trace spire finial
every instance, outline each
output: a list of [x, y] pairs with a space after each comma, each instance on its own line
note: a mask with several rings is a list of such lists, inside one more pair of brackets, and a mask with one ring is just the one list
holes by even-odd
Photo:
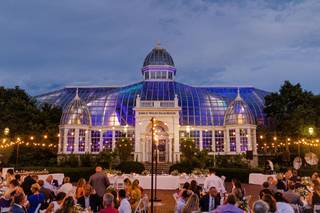
[[239, 99], [237, 100], [241, 99], [240, 90], [239, 86], [237, 89], [237, 94], [236, 99]]
[[80, 99], [78, 91], [78, 88], [76, 88], [76, 94], [75, 99]]
[[160, 41], [157, 41], [156, 44], [156, 49], [161, 49], [161, 45]]

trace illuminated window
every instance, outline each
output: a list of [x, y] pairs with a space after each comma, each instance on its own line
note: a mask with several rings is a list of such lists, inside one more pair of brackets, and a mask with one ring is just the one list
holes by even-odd
[[248, 130], [246, 129], [240, 129], [240, 150], [243, 152], [248, 150]]
[[197, 148], [199, 149], [200, 143], [200, 131], [196, 130], [192, 130], [191, 132], [190, 130], [190, 137], [194, 142]]
[[203, 149], [205, 149], [209, 151], [210, 153], [212, 150], [212, 131], [202, 131], [203, 147]]
[[64, 144], [64, 129], [61, 129], [60, 132], [60, 152], [63, 152]]
[[229, 140], [230, 144], [230, 152], [236, 152], [236, 133], [235, 129], [230, 129], [229, 132], [229, 136], [230, 142]]
[[78, 148], [79, 152], [83, 152], [85, 151], [86, 135], [86, 130], [82, 129], [79, 129], [79, 141]]
[[91, 131], [91, 151], [94, 152], [99, 152], [100, 150], [100, 131]]
[[75, 137], [75, 129], [68, 129], [67, 136], [67, 152], [72, 152], [74, 151]]
[[224, 131], [218, 130], [220, 131], [215, 131], [215, 146], [216, 152], [224, 152]]
[[112, 149], [112, 130], [109, 130], [103, 133], [103, 150], [107, 150], [111, 151]]

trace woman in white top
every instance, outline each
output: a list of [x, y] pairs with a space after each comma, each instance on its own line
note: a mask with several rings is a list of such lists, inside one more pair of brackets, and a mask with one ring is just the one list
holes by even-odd
[[62, 192], [59, 192], [56, 197], [56, 200], [50, 203], [48, 207], [45, 212], [46, 213], [56, 212], [56, 211], [60, 209], [63, 203], [65, 196], [66, 198], [66, 193]]
[[65, 177], [63, 182], [64, 184], [59, 188], [58, 192], [63, 192], [67, 194], [69, 196], [73, 196], [74, 188], [72, 184], [70, 182], [70, 177]]

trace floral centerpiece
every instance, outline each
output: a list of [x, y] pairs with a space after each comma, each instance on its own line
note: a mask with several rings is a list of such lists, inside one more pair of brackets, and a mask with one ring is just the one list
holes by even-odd
[[113, 170], [109, 169], [104, 171], [106, 172], [104, 173], [108, 174], [120, 176], [122, 175], [122, 172], [118, 170]]
[[171, 173], [172, 176], [178, 176], [179, 174], [178, 170], [173, 170]]
[[300, 187], [295, 190], [299, 195], [305, 199], [309, 193], [309, 191], [304, 187]]
[[145, 176], [150, 175], [150, 171], [149, 170], [145, 170], [143, 171], [142, 171], [141, 175]]
[[201, 170], [202, 169], [197, 168], [193, 170], [192, 173], [193, 175], [198, 176], [202, 175], [203, 174]]

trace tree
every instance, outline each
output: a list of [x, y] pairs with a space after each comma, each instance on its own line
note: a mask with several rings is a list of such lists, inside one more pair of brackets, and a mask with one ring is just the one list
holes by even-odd
[[101, 152], [100, 152], [97, 159], [97, 162], [101, 165], [107, 168], [111, 169], [112, 165], [112, 163], [117, 155], [116, 153], [111, 151], [105, 150]]
[[[10, 129], [10, 133], [7, 137], [7, 142], [12, 141], [17, 141], [18, 137], [24, 142], [34, 142], [44, 144], [57, 144], [58, 140], [57, 133], [58, 135], [58, 128], [62, 112], [60, 108], [48, 104], [40, 105], [34, 98], [30, 96], [23, 90], [18, 87], [12, 88], [8, 88], [0, 87], [0, 137], [3, 137], [3, 131], [6, 127]], [[15, 159], [16, 152], [12, 152], [12, 148], [0, 151], [8, 155], [8, 151]], [[52, 154], [48, 152], [44, 152], [49, 158]], [[34, 140], [30, 141], [30, 136], [34, 136]], [[19, 151], [23, 151], [23, 147], [21, 146]], [[25, 161], [20, 163], [26, 163]]]
[[317, 122], [317, 112], [315, 106], [314, 100], [314, 96], [311, 92], [303, 90], [300, 84], [293, 85], [289, 81], [285, 81], [278, 92], [272, 93], [265, 97], [265, 107], [264, 111], [266, 114], [271, 124], [269, 130], [276, 132], [278, 136], [283, 137], [287, 137], [298, 138], [302, 136], [306, 127], [315, 125]]
[[131, 140], [128, 139], [130, 138], [125, 137], [121, 137], [116, 143], [115, 153], [117, 154], [121, 162], [123, 162], [128, 161], [131, 157], [131, 153], [133, 149], [133, 145]]
[[185, 161], [192, 162], [190, 161], [194, 160], [194, 156], [196, 156], [199, 151], [199, 150], [196, 146], [194, 140], [193, 142], [192, 138], [188, 137], [189, 138], [184, 138], [180, 141], [181, 147], [180, 145], [180, 149], [182, 156], [181, 156], [183, 161]]

